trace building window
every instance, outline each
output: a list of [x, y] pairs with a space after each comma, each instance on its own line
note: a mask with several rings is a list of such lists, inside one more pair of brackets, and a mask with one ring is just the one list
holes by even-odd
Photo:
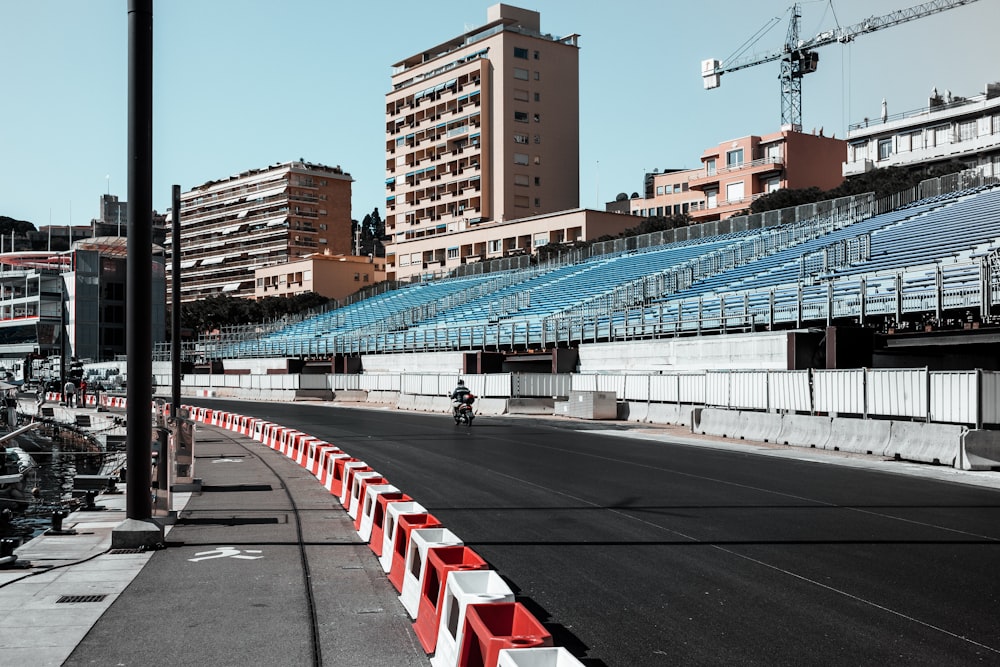
[[522, 195], [514, 195], [514, 206], [520, 208], [529, 208], [529, 197]]
[[929, 146], [945, 146], [951, 142], [951, 129], [950, 125], [943, 125], [930, 129]]
[[540, 81], [540, 72], [536, 70], [535, 72], [534, 70], [534, 80], [536, 81]]
[[515, 122], [528, 123], [528, 116], [527, 112], [519, 111], [514, 111], [514, 118]]
[[765, 193], [769, 194], [778, 191], [780, 188], [780, 177], [770, 177], [765, 180], [763, 184], [764, 189]]
[[534, 206], [537, 208], [541, 207], [540, 198], [536, 197], [534, 200]]
[[892, 153], [892, 139], [882, 139], [878, 141], [878, 159], [883, 160], [888, 159]]
[[448, 259], [457, 259], [459, 256], [459, 247], [447, 248], [447, 255]]
[[714, 189], [705, 190], [706, 201], [706, 205], [708, 209], [713, 209], [717, 207], [718, 190]]
[[744, 181], [740, 181], [735, 183], [730, 183], [726, 185], [726, 197], [728, 202], [738, 202], [743, 200], [744, 194]]
[[528, 49], [519, 47], [514, 47], [513, 52], [515, 58], [524, 59], [528, 59]]
[[514, 174], [514, 186], [522, 186], [526, 187], [529, 186], [529, 177], [524, 174]]
[[533, 163], [536, 165], [540, 165], [541, 159], [539, 155], [535, 155], [533, 159]]
[[527, 90], [519, 89], [514, 89], [513, 95], [514, 101], [523, 101], [525, 102], [529, 101], [529, 93]]
[[514, 133], [514, 142], [518, 144], [528, 144], [529, 140], [528, 135], [524, 134]]
[[535, 92], [533, 96], [535, 102], [540, 102], [540, 92]]
[[679, 183], [675, 183], [674, 185], [673, 183], [673, 194], [677, 194], [681, 192], [681, 186]]
[[529, 80], [529, 70], [522, 68], [516, 68], [515, 66], [513, 75], [515, 80]]
[[742, 166], [744, 159], [743, 160], [744, 153], [743, 148], [727, 151], [726, 157], [727, 165], [726, 163], [727, 168], [736, 168]]
[[518, 165], [529, 165], [529, 157], [527, 154], [519, 153], [514, 153], [514, 163]]
[[498, 240], [492, 240], [488, 241], [488, 253], [497, 253], [501, 251], [501, 240], [497, 239]]
[[663, 195], [664, 193], [664, 187], [663, 185], [659, 185], [657, 186], [656, 187], [656, 195]]
[[540, 122], [540, 115], [539, 113], [535, 113], [533, 116], [533, 119], [536, 123]]
[[715, 157], [710, 159], [706, 160], [705, 164], [706, 168], [706, 174], [709, 176], [715, 176], [717, 171], [716, 166], [716, 161]]
[[868, 143], [863, 141], [849, 145], [849, 149], [852, 156], [851, 162], [859, 162], [868, 159]]
[[958, 141], [970, 141], [976, 138], [976, 123], [975, 119], [970, 121], [963, 121], [958, 123]]
[[360, 274], [358, 273], [354, 273], [354, 281], [356, 282], [360, 281]]
[[540, 53], [537, 49], [533, 52], [533, 56], [534, 60], [539, 60], [540, 58]]
[[534, 176], [534, 184], [535, 186], [539, 186], [541, 185], [541, 181], [540, 177], [536, 176], [535, 178]]

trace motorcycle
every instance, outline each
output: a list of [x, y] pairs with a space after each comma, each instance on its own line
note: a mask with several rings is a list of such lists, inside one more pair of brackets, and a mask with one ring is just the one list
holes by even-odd
[[464, 422], [466, 426], [471, 427], [475, 414], [473, 404], [476, 397], [470, 393], [463, 397], [454, 415], [455, 422], [456, 426]]

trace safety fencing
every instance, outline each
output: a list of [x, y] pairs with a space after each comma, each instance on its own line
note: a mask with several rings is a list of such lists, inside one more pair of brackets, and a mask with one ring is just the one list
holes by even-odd
[[[312, 474], [338, 500], [353, 522], [360, 539], [369, 546], [390, 582], [400, 594], [400, 603], [413, 622], [414, 632], [434, 667], [582, 667], [583, 663], [564, 647], [556, 646], [550, 632], [515, 596], [509, 584], [476, 553], [413, 498], [408, 497], [365, 462], [344, 452], [339, 446], [291, 428], [252, 417], [200, 407], [186, 406], [194, 421], [234, 431], [288, 457]], [[414, 387], [435, 391], [441, 387], [426, 375], [419, 381], [411, 379]]]
[[[619, 401], [804, 414], [855, 415], [860, 417], [899, 418], [976, 426], [1000, 425], [1000, 372], [983, 370], [959, 371], [934, 371], [923, 369], [777, 370], [741, 370], [648, 374], [532, 374], [510, 373], [460, 375], [475, 395], [483, 399], [566, 398], [572, 392], [613, 392]], [[341, 392], [363, 392], [368, 395], [404, 397], [445, 397], [454, 388], [458, 375], [427, 373], [379, 373], [375, 374], [187, 375], [182, 383], [188, 393], [201, 396], [228, 395], [244, 398], [290, 399], [303, 390], [322, 390], [334, 396]], [[159, 386], [170, 386], [170, 375], [156, 377]]]

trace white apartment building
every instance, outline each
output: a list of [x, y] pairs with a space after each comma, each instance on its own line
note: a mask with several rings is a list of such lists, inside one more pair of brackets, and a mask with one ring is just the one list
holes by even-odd
[[849, 127], [847, 159], [843, 166], [844, 177], [851, 177], [880, 167], [925, 165], [956, 160], [963, 162], [970, 168], [979, 168], [985, 176], [1000, 176], [1000, 83], [987, 84], [983, 94], [968, 98], [932, 92], [927, 107], [892, 115], [884, 107], [878, 119], [866, 119]]
[[[221, 180], [208, 182], [181, 194], [181, 301], [187, 302], [218, 294], [253, 298], [255, 293], [255, 269], [280, 264], [314, 253], [328, 251], [335, 254], [348, 254], [351, 248], [351, 176], [340, 168], [298, 161], [294, 161], [244, 172]], [[173, 235], [168, 231], [165, 237], [167, 285], [172, 285]]]

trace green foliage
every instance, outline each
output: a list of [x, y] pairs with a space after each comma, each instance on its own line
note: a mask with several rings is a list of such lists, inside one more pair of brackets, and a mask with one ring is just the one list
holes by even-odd
[[923, 169], [913, 169], [901, 167], [889, 167], [876, 169], [848, 179], [834, 189], [823, 191], [816, 187], [794, 190], [783, 189], [759, 198], [753, 202], [748, 213], [758, 213], [864, 193], [873, 192], [878, 199], [907, 190], [914, 187], [924, 180], [958, 172], [968, 167], [957, 160]]
[[30, 232], [36, 231], [35, 226], [30, 222], [21, 220], [17, 220], [7, 216], [0, 216], [0, 233], [8, 238], [13, 230], [16, 236], [23, 236]]
[[273, 321], [289, 315], [294, 315], [327, 307], [335, 301], [312, 292], [291, 296], [271, 296], [256, 300], [220, 295], [205, 298], [195, 302], [181, 304], [181, 326], [197, 333], [207, 332], [226, 327], [252, 323]]
[[[359, 252], [360, 256], [370, 255], [381, 257], [385, 257], [385, 248], [383, 243], [386, 239], [384, 222], [381, 218], [377, 208], [371, 213], [366, 215], [360, 225], [360, 235]], [[353, 238], [357, 238], [359, 224], [357, 220], [352, 220], [352, 232]]]

